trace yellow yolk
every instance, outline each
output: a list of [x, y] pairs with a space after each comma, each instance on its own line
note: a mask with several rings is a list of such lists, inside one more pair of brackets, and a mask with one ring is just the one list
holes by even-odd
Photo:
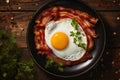
[[51, 43], [54, 48], [58, 50], [62, 50], [66, 48], [68, 45], [69, 40], [67, 35], [65, 33], [61, 32], [57, 32], [54, 34], [53, 35], [51, 39]]

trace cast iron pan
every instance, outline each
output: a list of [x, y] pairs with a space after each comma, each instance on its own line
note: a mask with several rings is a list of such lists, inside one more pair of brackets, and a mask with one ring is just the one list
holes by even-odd
[[[40, 7], [33, 17], [29, 24], [27, 31], [27, 40], [28, 48], [30, 49], [31, 53], [32, 56], [38, 66], [42, 69], [49, 74], [54, 75], [52, 76], [65, 77], [63, 78], [71, 77], [75, 77], [85, 73], [86, 72], [92, 68], [98, 61], [102, 55], [105, 45], [106, 37], [104, 26], [101, 19], [100, 18], [96, 13], [95, 11], [94, 11], [90, 8], [81, 2], [76, 0], [52, 0], [48, 1]], [[94, 38], [95, 44], [94, 48], [91, 53], [93, 57], [93, 58], [85, 62], [81, 63], [79, 63], [79, 64], [68, 67], [64, 67], [64, 72], [61, 72], [55, 69], [48, 69], [44, 68], [45, 62], [46, 62], [46, 58], [43, 56], [37, 54], [37, 51], [35, 47], [34, 39], [34, 35], [33, 30], [34, 30], [35, 20], [41, 12], [48, 8], [48, 7], [55, 6], [58, 5], [71, 8], [83, 11], [88, 13], [94, 16], [95, 17], [99, 18], [99, 20], [95, 27], [95, 29], [97, 33], [99, 36], [99, 38], [95, 39]]]

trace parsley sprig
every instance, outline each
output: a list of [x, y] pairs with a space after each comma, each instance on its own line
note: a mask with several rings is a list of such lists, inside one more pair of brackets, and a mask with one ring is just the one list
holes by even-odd
[[0, 30], [0, 80], [34, 80], [35, 76], [34, 78], [34, 71], [33, 66], [34, 68], [34, 62], [32, 60], [26, 61], [25, 62], [21, 60], [22, 55], [21, 53], [21, 49], [16, 45], [16, 41], [14, 35], [3, 30]]
[[48, 59], [46, 62], [45, 67], [46, 69], [53, 68], [59, 70], [61, 72], [63, 72], [64, 68], [63, 70], [63, 64], [61, 63], [57, 63], [53, 60], [55, 59]]
[[85, 49], [86, 49], [85, 43], [82, 43], [82, 38], [81, 34], [78, 29], [78, 22], [74, 19], [73, 18], [71, 24], [74, 29], [75, 30], [70, 32], [70, 36], [73, 37], [73, 41], [77, 46], [82, 48]]

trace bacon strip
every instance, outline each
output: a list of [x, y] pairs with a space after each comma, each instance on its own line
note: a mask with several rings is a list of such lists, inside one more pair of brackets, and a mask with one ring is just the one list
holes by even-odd
[[87, 51], [91, 51], [92, 50], [94, 46], [94, 42], [91, 36], [89, 35], [87, 35], [88, 42], [87, 45], [88, 43], [87, 47]]
[[45, 41], [45, 39], [44, 30], [41, 30], [33, 32], [35, 33], [35, 39], [36, 49], [44, 51], [50, 51], [50, 49], [47, 45]]

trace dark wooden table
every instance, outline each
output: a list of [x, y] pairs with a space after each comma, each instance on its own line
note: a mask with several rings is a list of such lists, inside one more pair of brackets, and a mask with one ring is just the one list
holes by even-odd
[[[104, 53], [101, 59], [94, 68], [89, 71], [85, 74], [81, 76], [78, 77], [77, 80], [120, 80], [120, 0], [79, 0], [81, 1], [95, 10], [101, 16], [103, 21], [105, 25], [106, 32], [107, 38], [106, 49], [105, 47]], [[29, 54], [30, 53], [27, 48], [26, 41], [26, 32], [28, 25], [29, 22], [36, 10], [43, 4], [48, 0], [0, 0], [0, 29], [3, 28], [6, 30], [10, 30], [11, 32], [16, 34], [17, 44], [22, 50], [23, 58], [31, 58]], [[58, 80], [58, 78], [51, 79], [49, 75], [46, 74], [36, 65], [35, 64], [36, 80]], [[72, 79], [70, 80], [76, 80], [74, 79], [76, 78]], [[65, 79], [61, 79], [59, 80], [63, 80]], [[67, 80], [66, 78], [65, 80]]]

